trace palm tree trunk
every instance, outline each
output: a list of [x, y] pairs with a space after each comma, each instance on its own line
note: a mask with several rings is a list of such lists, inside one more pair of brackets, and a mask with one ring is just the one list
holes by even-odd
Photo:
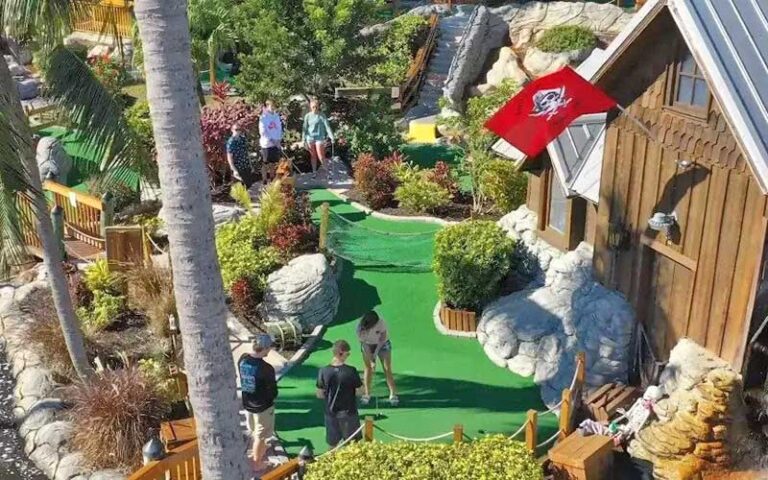
[[0, 110], [6, 111], [16, 130], [21, 136], [19, 156], [23, 162], [32, 192], [34, 219], [35, 226], [42, 245], [44, 264], [47, 270], [53, 300], [62, 331], [72, 363], [78, 375], [82, 380], [86, 380], [93, 372], [85, 351], [83, 336], [69, 293], [68, 285], [62, 263], [58, 242], [53, 232], [53, 228], [41, 182], [33, 145], [32, 132], [28, 125], [15, 84], [5, 62], [0, 60]]
[[200, 130], [200, 114], [196, 99], [192, 65], [186, 0], [136, 0], [135, 13], [144, 47], [147, 94], [157, 150], [161, 187], [169, 235], [170, 256], [174, 269], [173, 279], [184, 349], [184, 360], [189, 380], [190, 400], [195, 413], [203, 477], [207, 480], [242, 480], [252, 477], [246, 457], [246, 442], [239, 423], [235, 370], [229, 345], [223, 287], [214, 242], [214, 226]]

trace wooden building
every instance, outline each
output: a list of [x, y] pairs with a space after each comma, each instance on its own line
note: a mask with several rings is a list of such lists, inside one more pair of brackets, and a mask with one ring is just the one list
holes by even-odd
[[[766, 357], [748, 352], [751, 340], [767, 313], [761, 293], [764, 288], [768, 174], [768, 3], [745, 0], [651, 0], [640, 10], [626, 30], [579, 72], [623, 105], [630, 115], [615, 110], [606, 115], [579, 119], [538, 158], [522, 161], [530, 175], [527, 206], [538, 214], [540, 238], [563, 250], [574, 249], [582, 240], [594, 246], [594, 271], [598, 281], [623, 293], [636, 310], [654, 360], [663, 362], [680, 337], [689, 337], [739, 368], [746, 367], [745, 358], [752, 357], [750, 378], [765, 381]], [[764, 334], [756, 340], [768, 346], [768, 335]]]

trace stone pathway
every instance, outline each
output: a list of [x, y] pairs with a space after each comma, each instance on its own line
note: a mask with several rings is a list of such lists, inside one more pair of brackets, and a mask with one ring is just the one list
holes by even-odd
[[46, 476], [42, 474], [23, 452], [23, 442], [16, 429], [13, 414], [14, 403], [13, 396], [14, 381], [11, 372], [11, 367], [7, 362], [4, 345], [0, 349], [0, 480], [46, 480]]
[[433, 56], [429, 63], [426, 78], [420, 90], [417, 104], [406, 113], [404, 119], [406, 123], [412, 120], [438, 114], [440, 110], [438, 102], [443, 95], [443, 88], [460, 41], [474, 5], [461, 5], [454, 8], [455, 14], [440, 18], [438, 41]]

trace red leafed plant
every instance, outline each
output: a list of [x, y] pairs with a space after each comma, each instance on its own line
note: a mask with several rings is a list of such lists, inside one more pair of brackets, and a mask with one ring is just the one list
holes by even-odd
[[437, 184], [446, 189], [449, 193], [452, 199], [455, 199], [459, 191], [459, 185], [455, 173], [445, 161], [438, 161], [428, 175], [428, 179], [432, 182]]
[[244, 277], [235, 281], [230, 288], [231, 308], [236, 317], [243, 320], [247, 320], [253, 322], [258, 322], [257, 306], [263, 295], [262, 289], [253, 287], [253, 281]]
[[246, 136], [255, 131], [258, 123], [259, 115], [258, 110], [253, 106], [243, 101], [212, 106], [207, 106], [202, 110], [201, 121], [204, 148], [206, 155], [206, 161], [212, 186], [214, 187], [224, 184], [229, 178], [230, 174], [226, 158], [226, 143], [231, 134], [231, 128], [233, 124], [237, 123]]
[[231, 86], [228, 82], [224, 81], [225, 82], [216, 82], [212, 85], [211, 90], [214, 99], [222, 103], [226, 102], [227, 99], [231, 91]]
[[281, 193], [283, 197], [283, 223], [288, 224], [307, 224], [311, 223], [311, 205], [308, 192], [297, 192], [293, 184], [285, 182], [281, 184]]
[[316, 251], [318, 243], [318, 231], [314, 224], [309, 223], [305, 224], [284, 224], [277, 227], [270, 237], [270, 241], [273, 247], [277, 248], [281, 253], [285, 259], [289, 259], [297, 255]]
[[380, 161], [371, 154], [361, 154], [353, 164], [354, 176], [356, 184], [355, 188], [359, 191], [372, 208], [378, 209], [390, 206], [393, 200], [393, 195], [398, 183], [395, 173], [395, 167], [402, 162], [403, 157], [397, 153]]

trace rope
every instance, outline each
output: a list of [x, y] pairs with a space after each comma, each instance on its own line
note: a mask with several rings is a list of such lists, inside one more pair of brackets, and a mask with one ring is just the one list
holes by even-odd
[[374, 425], [374, 429], [375, 428], [385, 434], [393, 438], [405, 441], [416, 442], [428, 442], [437, 440], [449, 437], [453, 435], [453, 431], [427, 438], [413, 438], [402, 436], [392, 433], [391, 433], [376, 425]]
[[548, 439], [541, 443], [536, 446], [536, 448], [540, 448], [548, 445], [553, 442], [557, 439], [561, 432], [559, 429], [555, 434]]
[[153, 239], [149, 233], [145, 233], [146, 236], [154, 248], [158, 251], [163, 254], [167, 254], [167, 251], [163, 250]]
[[527, 426], [529, 422], [526, 418], [526, 420], [518, 430], [514, 433], [507, 438], [513, 439], [516, 438], [519, 434], [523, 432], [526, 426]]
[[73, 224], [69, 222], [65, 222], [66, 227], [83, 236], [88, 238], [90, 240], [97, 242], [104, 243], [105, 239], [104, 238], [96, 237], [93, 236], [88, 234], [77, 228]]
[[319, 458], [332, 453], [339, 449], [345, 445], [357, 436], [363, 429], [365, 425], [363, 423], [356, 431], [352, 433], [349, 437], [338, 444], [332, 449], [324, 453], [317, 456]]

